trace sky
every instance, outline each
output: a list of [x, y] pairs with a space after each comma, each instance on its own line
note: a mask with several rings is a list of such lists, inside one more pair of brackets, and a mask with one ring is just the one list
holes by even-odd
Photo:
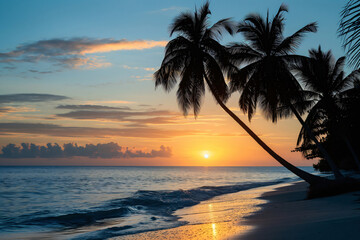
[[[197, 119], [190, 115], [185, 118], [177, 106], [175, 90], [169, 93], [155, 88], [152, 75], [160, 66], [164, 53], [164, 47], [170, 39], [168, 28], [174, 17], [185, 11], [194, 11], [195, 6], [200, 7], [205, 1], [196, 1], [96, 0], [59, 1], [37, 0], [30, 1], [10, 0], [0, 0], [0, 21], [2, 26], [0, 44], [0, 147], [4, 150], [0, 154], [0, 165], [120, 165], [161, 166], [278, 166], [276, 162], [249, 137], [215, 102], [212, 96], [207, 92], [200, 114]], [[298, 54], [307, 55], [309, 49], [321, 46], [323, 50], [331, 50], [337, 58], [345, 55], [337, 34], [340, 11], [347, 1], [309, 0], [290, 0], [286, 1], [268, 0], [211, 0], [210, 4], [212, 24], [223, 18], [232, 17], [234, 21], [240, 21], [247, 15], [255, 12], [266, 16], [267, 8], [272, 17], [283, 2], [290, 10], [286, 15], [285, 36], [289, 35], [310, 22], [318, 22], [318, 32], [307, 35], [298, 50]], [[314, 161], [305, 160], [300, 153], [291, 152], [295, 147], [300, 125], [294, 118], [281, 120], [274, 124], [266, 120], [259, 109], [250, 124], [237, 105], [239, 94], [234, 93], [227, 105], [279, 154], [292, 163], [299, 166], [312, 165]], [[240, 34], [233, 37], [225, 36], [221, 43], [242, 41]], [[19, 148], [24, 150], [16, 155], [9, 154]]]

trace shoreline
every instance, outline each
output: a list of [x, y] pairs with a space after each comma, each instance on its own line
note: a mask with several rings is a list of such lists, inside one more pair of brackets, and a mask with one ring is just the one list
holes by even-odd
[[261, 210], [261, 206], [267, 202], [260, 197], [265, 193], [271, 191], [280, 186], [287, 186], [292, 183], [280, 183], [280, 184], [265, 186], [223, 195], [215, 197], [209, 200], [203, 201], [196, 205], [180, 209], [175, 212], [174, 216], [178, 217], [178, 222], [184, 222], [185, 224], [177, 227], [159, 230], [150, 231], [129, 235], [113, 237], [112, 240], [150, 240], [154, 239], [161, 240], [187, 240], [191, 239], [202, 240], [214, 239], [212, 240], [229, 239], [235, 236], [246, 234], [254, 228], [252, 225], [247, 223], [247, 217]]
[[259, 198], [268, 202], [260, 205], [260, 210], [246, 217], [246, 223], [255, 227], [246, 233], [234, 236], [230, 239], [263, 240], [286, 240], [290, 239], [294, 240], [307, 239], [327, 240], [336, 239], [357, 239], [360, 234], [360, 230], [358, 226], [360, 226], [360, 191], [347, 193], [339, 195], [313, 199], [306, 199], [307, 183], [303, 182], [298, 182], [287, 186], [275, 188], [273, 191], [263, 193]]

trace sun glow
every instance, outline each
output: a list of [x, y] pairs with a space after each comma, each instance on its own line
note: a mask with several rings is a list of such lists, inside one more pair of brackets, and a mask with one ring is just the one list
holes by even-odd
[[205, 159], [209, 158], [209, 154], [204, 154], [204, 158], [207, 158]]

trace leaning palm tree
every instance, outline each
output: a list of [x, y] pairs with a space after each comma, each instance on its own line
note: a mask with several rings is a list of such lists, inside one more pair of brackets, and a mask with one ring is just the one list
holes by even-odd
[[177, 95], [178, 103], [184, 115], [187, 115], [190, 109], [193, 109], [195, 117], [199, 114], [201, 104], [201, 100], [205, 93], [206, 84], [219, 105], [265, 150], [281, 164], [295, 174], [309, 183], [314, 184], [324, 180], [323, 178], [308, 173], [292, 165], [277, 154], [269, 147], [242, 121], [228, 108], [226, 107], [225, 103], [229, 96], [227, 86], [224, 77], [223, 72], [234, 71], [235, 67], [231, 64], [230, 59], [225, 47], [220, 44], [218, 40], [226, 29], [230, 34], [233, 32], [233, 25], [230, 19], [223, 19], [211, 26], [209, 24], [209, 16], [211, 13], [209, 9], [209, 3], [205, 3], [200, 10], [193, 13], [183, 13], [176, 17], [170, 27], [170, 36], [177, 32], [177, 37], [173, 39], [167, 44], [163, 61], [159, 70], [154, 75], [156, 87], [160, 85], [167, 91], [170, 91], [176, 84], [179, 80]]
[[[318, 50], [312, 48], [309, 52], [309, 58], [305, 59], [299, 64], [295, 65], [294, 70], [296, 70], [301, 81], [305, 84], [305, 88], [312, 93], [315, 98], [313, 99], [316, 103], [310, 110], [305, 121], [306, 125], [312, 129], [323, 125], [324, 120], [330, 124], [338, 136], [342, 138], [346, 145], [359, 169], [360, 169], [360, 163], [353, 147], [348, 138], [344, 129], [340, 123], [341, 104], [348, 91], [345, 91], [358, 79], [360, 71], [357, 70], [344, 77], [344, 71], [345, 57], [341, 57], [335, 62], [334, 58], [331, 51], [323, 52], [319, 46]], [[313, 143], [312, 139], [305, 133], [304, 127], [301, 128], [297, 143], [298, 146], [302, 141], [304, 145], [309, 145]]]
[[283, 13], [287, 11], [286, 5], [281, 5], [276, 15], [270, 21], [268, 13], [266, 19], [257, 14], [252, 14], [246, 17], [244, 21], [240, 22], [238, 26], [238, 32], [242, 33], [246, 41], [245, 43], [233, 44], [231, 47], [234, 59], [240, 64], [246, 65], [236, 72], [230, 72], [229, 76], [232, 91], [240, 91], [241, 95], [239, 101], [240, 108], [248, 115], [250, 121], [258, 105], [261, 107], [266, 117], [274, 122], [279, 118], [288, 117], [294, 114], [305, 129], [307, 133], [313, 140], [331, 167], [336, 178], [342, 178], [341, 173], [327, 152], [304, 122], [301, 117], [309, 103], [303, 100], [308, 93], [302, 90], [301, 86], [297, 80], [293, 75], [289, 65], [299, 61], [305, 57], [293, 54], [303, 38], [304, 34], [311, 32], [316, 32], [317, 28], [316, 23], [311, 23], [305, 26], [290, 36], [285, 38], [283, 34], [284, 28], [284, 20]]
[[360, 0], [349, 0], [341, 12], [341, 19], [338, 31], [339, 35], [343, 38], [343, 45], [346, 50], [349, 57], [349, 64], [355, 67], [356, 69], [360, 67]]

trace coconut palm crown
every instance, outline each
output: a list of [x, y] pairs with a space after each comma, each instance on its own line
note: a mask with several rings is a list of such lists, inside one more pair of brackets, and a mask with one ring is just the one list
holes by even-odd
[[305, 57], [294, 54], [302, 39], [306, 33], [312, 32], [316, 32], [317, 28], [316, 23], [310, 23], [288, 37], [284, 37], [283, 33], [284, 29], [284, 20], [283, 13], [287, 11], [286, 5], [281, 5], [277, 13], [270, 21], [268, 13], [265, 20], [258, 14], [252, 14], [245, 18], [238, 26], [238, 32], [242, 33], [247, 43], [235, 44], [231, 47], [234, 59], [239, 63], [247, 64], [238, 71], [228, 73], [232, 91], [240, 91], [239, 107], [247, 114], [250, 121], [259, 104], [264, 113], [265, 117], [275, 122], [280, 118], [288, 117], [294, 114], [305, 129], [307, 134], [316, 144], [320, 151], [331, 167], [337, 180], [343, 177], [334, 161], [309, 128], [302, 119], [301, 116], [306, 110], [312, 102], [305, 101], [311, 93], [303, 90], [300, 84], [292, 73], [291, 68], [292, 64], [299, 62]]
[[228, 90], [224, 79], [223, 72], [236, 72], [237, 68], [232, 64], [233, 60], [225, 47], [216, 41], [226, 29], [231, 35], [233, 25], [229, 19], [224, 19], [217, 22], [212, 27], [208, 27], [209, 4], [207, 2], [200, 10], [193, 13], [184, 13], [175, 18], [170, 28], [170, 35], [176, 32], [178, 36], [167, 44], [164, 59], [159, 70], [154, 73], [155, 83], [156, 86], [162, 85], [166, 91], [170, 91], [176, 84], [179, 78], [180, 82], [178, 87], [177, 96], [178, 102], [185, 116], [189, 109], [193, 108], [195, 117], [199, 112], [201, 104], [201, 99], [205, 92], [205, 81], [220, 107], [248, 133], [258, 144], [276, 160], [290, 171], [311, 184], [317, 184], [326, 180], [318, 176], [313, 175], [298, 168], [288, 162], [276, 153], [264, 142], [235, 114], [225, 105], [228, 95]]
[[281, 5], [276, 15], [270, 21], [268, 13], [265, 19], [258, 14], [249, 14], [243, 21], [239, 23], [237, 31], [241, 33], [245, 39], [245, 43], [237, 43], [231, 45], [233, 56], [237, 64], [244, 65], [240, 70], [229, 74], [231, 90], [242, 92], [239, 101], [239, 105], [243, 112], [247, 114], [250, 121], [258, 105], [260, 106], [263, 111], [266, 118], [276, 122], [278, 118], [286, 117], [291, 114], [290, 108], [283, 107], [291, 104], [296, 107], [301, 115], [305, 109], [302, 105], [306, 103], [303, 100], [304, 95], [301, 86], [291, 72], [289, 65], [302, 59], [304, 57], [294, 54], [302, 39], [306, 33], [318, 31], [316, 23], [311, 23], [303, 27], [290, 36], [284, 38], [284, 18], [283, 13], [288, 11], [286, 5]]
[[177, 36], [167, 44], [165, 51], [165, 55], [160, 68], [154, 75], [156, 87], [160, 85], [167, 91], [171, 90], [179, 80], [179, 87], [177, 93], [177, 98], [179, 106], [186, 116], [192, 107], [195, 118], [200, 111], [201, 101], [205, 93], [205, 81], [212, 93], [216, 95], [221, 101], [225, 102], [228, 98], [229, 94], [226, 82], [223, 75], [223, 71], [230, 67], [225, 47], [218, 42], [224, 32], [233, 33], [234, 24], [229, 18], [220, 20], [211, 27], [209, 23], [209, 16], [211, 13], [209, 9], [209, 3], [207, 2], [202, 6], [200, 10], [193, 13], [187, 12], [183, 13], [176, 17], [170, 27], [170, 37], [176, 32]]
[[[342, 103], [347, 97], [349, 87], [353, 85], [359, 79], [360, 71], [358, 70], [352, 72], [346, 77], [344, 71], [345, 57], [341, 57], [335, 61], [335, 59], [331, 52], [332, 51], [323, 52], [320, 45], [318, 49], [311, 49], [309, 52], [309, 58], [305, 59], [294, 68], [298, 73], [297, 75], [304, 84], [306, 89], [312, 92], [313, 98], [315, 105], [310, 109], [305, 122], [317, 135], [325, 135], [323, 122], [326, 121], [341, 135], [345, 136], [344, 128], [340, 124]], [[312, 139], [308, 137], [304, 128], [302, 126], [297, 142], [298, 146], [302, 142], [304, 146], [308, 146], [313, 143]], [[354, 160], [358, 161], [356, 155]], [[305, 155], [310, 153], [305, 151]]]

